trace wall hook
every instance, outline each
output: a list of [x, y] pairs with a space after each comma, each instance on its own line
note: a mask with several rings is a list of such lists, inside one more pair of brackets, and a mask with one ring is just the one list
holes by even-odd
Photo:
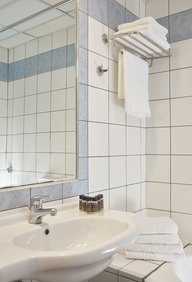
[[105, 69], [104, 70], [103, 65], [99, 65], [101, 66], [97, 66], [96, 71], [97, 71], [97, 75], [100, 76], [102, 76], [104, 73], [105, 72], [109, 71], [107, 70], [109, 69]]

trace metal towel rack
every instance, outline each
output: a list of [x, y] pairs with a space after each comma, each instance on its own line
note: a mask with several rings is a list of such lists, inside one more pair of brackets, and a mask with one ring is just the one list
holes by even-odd
[[152, 65], [154, 59], [157, 59], [171, 56], [170, 51], [165, 49], [156, 42], [141, 32], [137, 31], [132, 31], [134, 32], [115, 33], [114, 35], [108, 36], [105, 34], [102, 35], [102, 39], [105, 44], [107, 44], [111, 39], [113, 43], [117, 43], [120, 45], [125, 49], [132, 53], [149, 62], [150, 66]]

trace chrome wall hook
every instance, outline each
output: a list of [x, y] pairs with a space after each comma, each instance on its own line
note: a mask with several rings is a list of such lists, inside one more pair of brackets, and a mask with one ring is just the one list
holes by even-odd
[[102, 76], [104, 73], [105, 72], [109, 71], [107, 70], [109, 69], [105, 69], [104, 70], [103, 65], [99, 65], [101, 66], [97, 66], [96, 71], [97, 71], [97, 75], [100, 76]]

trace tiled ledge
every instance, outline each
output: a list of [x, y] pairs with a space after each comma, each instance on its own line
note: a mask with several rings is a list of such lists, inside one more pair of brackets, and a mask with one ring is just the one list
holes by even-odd
[[[90, 279], [89, 282], [117, 282], [163, 282], [167, 281], [172, 282], [179, 282], [173, 271], [173, 265], [174, 264], [160, 261], [154, 261], [134, 260], [126, 259], [124, 255], [120, 254], [114, 255], [114, 259], [111, 264], [105, 271], [94, 278]], [[192, 245], [188, 244], [185, 248], [186, 255], [192, 255]]]

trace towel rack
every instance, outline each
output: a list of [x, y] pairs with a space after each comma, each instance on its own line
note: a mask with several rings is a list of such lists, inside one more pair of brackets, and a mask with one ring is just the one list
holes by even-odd
[[[154, 59], [157, 59], [171, 56], [170, 51], [169, 51], [165, 49], [156, 42], [141, 32], [137, 31], [131, 31], [133, 32], [115, 33], [114, 35], [108, 36], [105, 34], [102, 35], [102, 39], [105, 44], [107, 44], [111, 39], [113, 43], [117, 43], [119, 44], [125, 49], [132, 53], [149, 62], [150, 62], [150, 66], [151, 66]], [[143, 41], [144, 38], [144, 43]]]

